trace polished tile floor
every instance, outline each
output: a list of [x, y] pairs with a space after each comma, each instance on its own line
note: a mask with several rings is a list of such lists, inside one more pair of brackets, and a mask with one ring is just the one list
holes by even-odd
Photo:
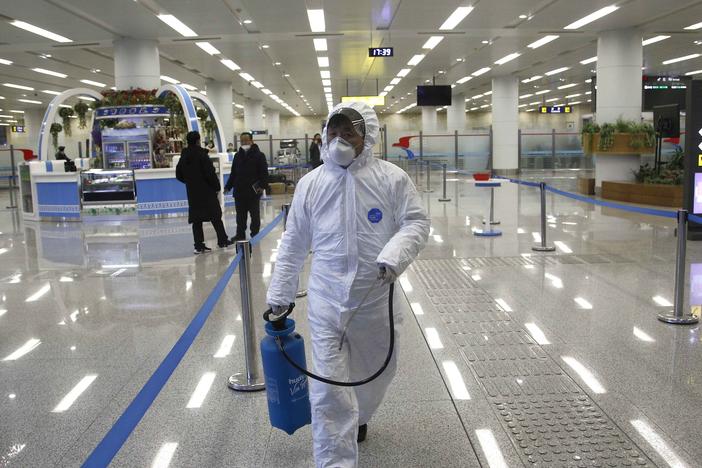
[[[531, 251], [539, 226], [538, 190], [507, 184], [495, 189], [495, 213], [503, 236], [482, 239], [471, 234], [488, 211], [489, 189], [474, 187], [461, 176], [449, 175], [446, 202], [441, 202], [441, 181], [438, 172], [432, 175], [434, 193], [422, 193], [432, 218], [432, 234], [427, 248], [402, 279], [401, 309], [404, 316], [398, 375], [360, 450], [361, 466], [700, 466], [702, 367], [699, 326], [670, 326], [655, 320], [673, 298], [674, 221], [602, 208], [548, 195], [549, 242], [556, 242], [556, 253], [538, 254]], [[79, 466], [159, 365], [229, 264], [235, 252], [221, 249], [204, 256], [193, 256], [190, 229], [183, 219], [95, 223], [38, 223], [21, 221], [14, 210], [0, 210], [0, 466]], [[312, 462], [309, 427], [291, 436], [269, 427], [264, 394], [236, 394], [225, 386], [229, 375], [244, 370], [239, 278], [235, 275], [189, 352], [113, 462], [113, 466], [310, 466]], [[282, 229], [278, 226], [252, 254], [254, 313], [261, 312]], [[696, 262], [702, 262], [702, 245], [690, 241], [687, 256], [694, 286], [698, 283]], [[574, 189], [575, 181], [570, 173], [538, 176], [563, 189]], [[264, 203], [264, 224], [275, 218], [284, 196]], [[303, 298], [296, 313], [303, 335], [307, 331]], [[700, 304], [702, 291], [693, 290], [689, 303]], [[0, 208], [8, 204], [7, 192], [0, 190]], [[226, 225], [233, 232], [233, 213], [226, 214]], [[206, 230], [209, 244], [214, 244], [213, 232]]]

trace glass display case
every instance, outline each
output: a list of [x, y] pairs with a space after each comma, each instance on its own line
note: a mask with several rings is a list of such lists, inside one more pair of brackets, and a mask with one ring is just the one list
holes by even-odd
[[151, 168], [151, 145], [149, 140], [143, 141], [131, 141], [127, 142], [129, 165], [129, 169], [146, 169]]
[[152, 168], [152, 129], [148, 128], [131, 128], [127, 129], [104, 129], [102, 133], [102, 142], [104, 158], [104, 168], [109, 170], [114, 169], [147, 169]]
[[136, 201], [135, 185], [134, 174], [132, 170], [90, 170], [81, 173], [81, 192], [83, 204], [98, 204], [102, 205], [112, 203], [118, 203], [122, 204]]
[[103, 142], [103, 150], [105, 165], [105, 169], [118, 169], [127, 167], [127, 155], [125, 143], [121, 141], [117, 141], [113, 142]]

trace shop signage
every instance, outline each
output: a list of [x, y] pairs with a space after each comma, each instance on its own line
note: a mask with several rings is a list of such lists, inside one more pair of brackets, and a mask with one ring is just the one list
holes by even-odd
[[541, 106], [540, 109], [540, 113], [544, 114], [548, 113], [549, 114], [554, 114], [571, 113], [571, 110], [572, 112], [571, 106]]
[[18, 125], [14, 125], [11, 127], [11, 131], [14, 133], [25, 133], [25, 127], [23, 126]]
[[134, 117], [166, 117], [170, 116], [170, 112], [166, 106], [156, 105], [136, 105], [132, 106], [121, 106], [101, 107], [95, 110], [95, 118], [100, 119], [121, 118], [133, 116]]

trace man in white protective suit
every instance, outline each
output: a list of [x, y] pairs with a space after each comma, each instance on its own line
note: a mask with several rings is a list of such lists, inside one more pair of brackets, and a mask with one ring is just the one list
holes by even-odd
[[[389, 340], [388, 305], [389, 287], [416, 257], [424, 246], [428, 237], [430, 222], [417, 191], [408, 175], [394, 164], [373, 158], [372, 150], [379, 134], [379, 123], [375, 110], [363, 103], [338, 104], [330, 114], [323, 134], [322, 157], [325, 163], [302, 178], [296, 189], [266, 300], [275, 314], [281, 314], [293, 302], [298, 288], [298, 275], [309, 252], [313, 254], [308, 285], [308, 312], [311, 335], [313, 371], [318, 375], [337, 381], [358, 381], [370, 376], [380, 368], [388, 354]], [[365, 439], [368, 422], [380, 404], [396, 370], [397, 345], [386, 371], [372, 382], [356, 387], [339, 387], [310, 380], [310, 393], [315, 460], [317, 467], [356, 467], [358, 460], [358, 443]], [[339, 349], [343, 330], [348, 325], [344, 345]], [[354, 309], [359, 309], [350, 322]]]

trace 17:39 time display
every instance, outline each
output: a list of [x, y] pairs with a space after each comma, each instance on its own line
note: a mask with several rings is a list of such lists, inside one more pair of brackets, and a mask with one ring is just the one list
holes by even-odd
[[369, 57], [392, 57], [394, 54], [394, 48], [392, 47], [384, 47], [382, 48], [369, 48]]

